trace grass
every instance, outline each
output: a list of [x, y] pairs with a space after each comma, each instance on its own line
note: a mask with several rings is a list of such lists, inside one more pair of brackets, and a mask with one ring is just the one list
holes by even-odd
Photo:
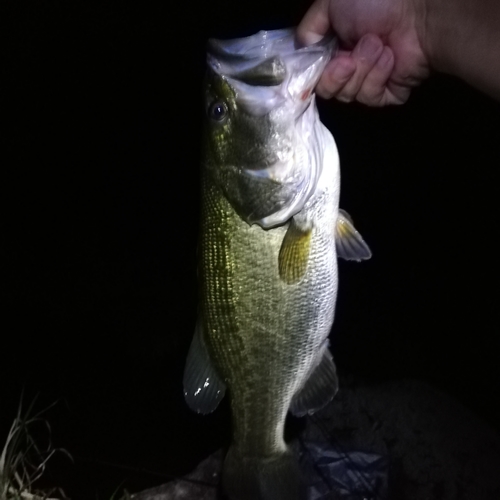
[[[52, 406], [34, 415], [33, 410], [36, 398], [23, 413], [22, 398], [17, 414], [11, 426], [0, 457], [0, 500], [57, 500], [51, 497], [56, 492], [60, 498], [67, 498], [62, 490], [58, 488], [54, 488], [49, 491], [43, 491], [35, 489], [35, 484], [44, 473], [48, 462], [55, 453], [60, 452], [65, 454], [71, 459], [70, 455], [66, 450], [59, 448], [54, 448], [50, 440], [51, 429], [49, 423], [40, 416]], [[31, 431], [40, 425], [44, 427], [48, 438], [46, 446], [42, 447], [32, 438]]]
[[[0, 500], [63, 500], [68, 498], [61, 488], [53, 488], [47, 491], [36, 489], [35, 484], [42, 476], [46, 470], [49, 461], [58, 451], [73, 460], [69, 452], [62, 448], [54, 448], [50, 440], [51, 430], [49, 423], [42, 415], [48, 410], [53, 407], [55, 403], [34, 415], [35, 398], [27, 409], [23, 412], [22, 396], [18, 409], [17, 414], [9, 430], [6, 441], [0, 456]], [[45, 446], [41, 447], [32, 436], [34, 428], [43, 426], [48, 439]], [[125, 489], [120, 496], [121, 487], [118, 487], [109, 500], [132, 500], [130, 495]], [[55, 493], [58, 497], [52, 497]]]

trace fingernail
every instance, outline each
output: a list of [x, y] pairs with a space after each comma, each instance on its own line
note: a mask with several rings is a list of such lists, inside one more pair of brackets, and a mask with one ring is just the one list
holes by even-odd
[[318, 86], [316, 89], [316, 94], [320, 97], [327, 100], [332, 98], [334, 94], [328, 90], [322, 87]]
[[301, 43], [305, 46], [313, 45], [323, 39], [323, 36], [318, 34], [319, 33], [311, 32], [306, 32], [301, 34], [300, 33], [299, 39]]
[[359, 54], [361, 58], [372, 59], [378, 55], [382, 49], [382, 45], [381, 41], [377, 38], [370, 35], [366, 35], [361, 39], [359, 49]]
[[342, 95], [338, 95], [337, 97], [336, 95], [336, 99], [341, 102], [345, 103], [349, 103], [353, 101], [353, 98], [351, 97], [346, 96]]

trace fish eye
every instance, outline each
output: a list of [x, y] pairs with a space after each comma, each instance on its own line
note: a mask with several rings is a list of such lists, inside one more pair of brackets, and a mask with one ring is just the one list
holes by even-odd
[[227, 115], [228, 109], [226, 103], [223, 101], [215, 101], [210, 105], [209, 110], [209, 117], [217, 121], [222, 121]]

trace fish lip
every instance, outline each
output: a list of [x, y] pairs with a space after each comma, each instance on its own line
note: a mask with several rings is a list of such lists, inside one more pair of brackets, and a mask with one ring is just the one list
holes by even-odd
[[[298, 39], [296, 37], [296, 28], [286, 28], [279, 30], [262, 30], [250, 36], [230, 39], [222, 39], [210, 38], [207, 43], [207, 53], [215, 57], [216, 56], [223, 59], [235, 61], [239, 59], [249, 61], [267, 59], [277, 55], [282, 55], [295, 54], [299, 52], [309, 52], [327, 48], [329, 44], [337, 45], [337, 40], [333, 33], [329, 32], [320, 40], [312, 44], [300, 46]], [[265, 49], [272, 46], [273, 41], [280, 41], [293, 36], [293, 43], [288, 50], [284, 51], [275, 50], [266, 55]], [[255, 45], [264, 50], [264, 54], [260, 53], [255, 53]], [[248, 47], [249, 42], [253, 39], [257, 41], [254, 46]], [[237, 49], [242, 46], [246, 46], [245, 52]], [[260, 44], [257, 42], [261, 38]], [[235, 50], [230, 50], [231, 46]]]
[[[228, 76], [251, 85], [270, 86], [281, 85], [288, 77], [287, 59], [291, 58], [295, 59], [304, 57], [308, 54], [322, 53], [331, 55], [337, 49], [338, 45], [336, 37], [329, 33], [316, 43], [306, 46], [300, 46], [295, 28], [286, 28], [281, 30], [261, 31], [251, 36], [226, 40], [212, 38], [207, 41], [207, 62], [209, 67], [221, 76]], [[255, 73], [256, 68], [264, 68], [261, 80]]]

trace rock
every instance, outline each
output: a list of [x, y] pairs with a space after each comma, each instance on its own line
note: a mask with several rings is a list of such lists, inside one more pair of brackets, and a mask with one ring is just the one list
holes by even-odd
[[221, 449], [201, 462], [196, 469], [184, 477], [130, 496], [134, 500], [216, 500], [218, 488], [219, 478], [222, 467], [223, 452]]

